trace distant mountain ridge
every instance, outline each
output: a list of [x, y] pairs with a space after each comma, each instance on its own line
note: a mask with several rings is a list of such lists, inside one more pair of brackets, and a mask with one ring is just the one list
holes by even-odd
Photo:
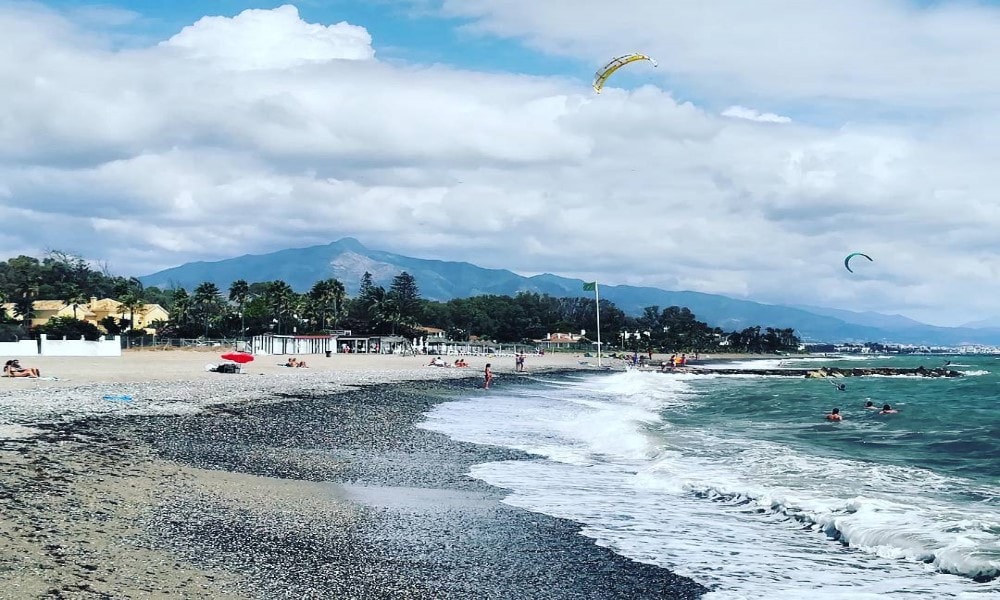
[[[520, 292], [535, 292], [560, 297], [587, 296], [582, 290], [583, 281], [547, 274], [525, 277], [504, 269], [487, 269], [465, 262], [420, 259], [367, 248], [356, 239], [344, 238], [331, 244], [284, 250], [262, 255], [246, 255], [214, 262], [192, 262], [138, 278], [145, 285], [163, 288], [182, 287], [191, 290], [202, 282], [212, 282], [224, 291], [236, 280], [259, 281], [283, 280], [298, 292], [305, 292], [317, 281], [331, 277], [341, 280], [350, 295], [355, 295], [364, 272], [370, 272], [377, 284], [386, 286], [403, 270], [413, 275], [423, 298], [440, 301], [487, 294], [514, 295]], [[619, 285], [601, 287], [601, 297], [613, 302], [626, 313], [639, 315], [646, 306], [687, 306], [701, 320], [729, 331], [752, 326], [794, 328], [804, 340], [829, 342], [872, 341], [935, 345], [980, 344], [1000, 344], [1000, 330], [935, 327], [900, 316], [868, 312], [859, 313], [837, 309], [773, 305], [690, 291], [669, 291], [655, 288]]]

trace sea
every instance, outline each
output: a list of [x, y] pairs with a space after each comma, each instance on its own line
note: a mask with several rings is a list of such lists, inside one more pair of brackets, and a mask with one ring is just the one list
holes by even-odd
[[[491, 390], [473, 391], [431, 409], [421, 426], [461, 441], [520, 449], [534, 458], [475, 465], [469, 475], [509, 491], [506, 504], [579, 522], [585, 536], [623, 556], [682, 574], [712, 589], [706, 600], [777, 599], [1000, 599], [1000, 356], [905, 356], [815, 357], [721, 363], [713, 366], [764, 368], [859, 367], [948, 367], [965, 374], [959, 378], [881, 376], [844, 379], [844, 391], [824, 379], [774, 376], [718, 376], [640, 371], [590, 372], [551, 377], [509, 374], [497, 377]], [[869, 399], [876, 405], [890, 404], [898, 413], [881, 415], [863, 407]], [[844, 421], [829, 422], [823, 416], [838, 407]]]

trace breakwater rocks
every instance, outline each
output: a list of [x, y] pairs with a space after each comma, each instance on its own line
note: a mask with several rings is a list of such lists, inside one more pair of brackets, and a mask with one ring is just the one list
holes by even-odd
[[[694, 374], [731, 375], [763, 375], [814, 378], [831, 378], [877, 376], [908, 376], [938, 378], [944, 377], [948, 378], [964, 376], [961, 372], [941, 367], [929, 369], [922, 366], [914, 368], [878, 367], [866, 368], [854, 368], [822, 367], [814, 369], [764, 368], [759, 369], [747, 368], [721, 368], [703, 367], [676, 369], [676, 372], [682, 372]], [[670, 368], [665, 372], [673, 372]]]

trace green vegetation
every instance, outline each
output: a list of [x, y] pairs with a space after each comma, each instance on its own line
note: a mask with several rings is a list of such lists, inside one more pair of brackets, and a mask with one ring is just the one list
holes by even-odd
[[[54, 251], [41, 260], [21, 255], [0, 264], [0, 300], [14, 303], [13, 314], [0, 314], [3, 323], [25, 323], [31, 316], [33, 300], [61, 300], [72, 306], [85, 305], [90, 297], [117, 299], [122, 304], [120, 316], [105, 318], [101, 324], [109, 333], [126, 332], [144, 303], [157, 303], [170, 313], [170, 322], [154, 324], [160, 337], [206, 338], [244, 337], [271, 332], [278, 334], [313, 334], [336, 329], [349, 329], [358, 334], [393, 334], [417, 338], [420, 326], [444, 329], [451, 340], [483, 339], [506, 343], [544, 339], [547, 333], [584, 333], [583, 345], [596, 340], [597, 317], [591, 297], [559, 298], [544, 294], [522, 292], [514, 296], [486, 295], [440, 302], [422, 299], [415, 278], [405, 271], [394, 277], [388, 290], [374, 283], [371, 273], [364, 273], [356, 298], [348, 298], [344, 284], [336, 279], [318, 280], [307, 293], [297, 293], [284, 281], [250, 282], [238, 279], [226, 290], [204, 281], [192, 290], [144, 288], [137, 279], [110, 275], [105, 269], [97, 271], [81, 258]], [[755, 327], [728, 333], [699, 321], [688, 308], [648, 306], [639, 317], [627, 315], [608, 300], [600, 301], [601, 336], [605, 349], [618, 348], [633, 351], [717, 351], [722, 347], [732, 351], [755, 352], [795, 351], [800, 341], [793, 330]], [[62, 317], [36, 330], [60, 336], [93, 336], [95, 332]]]
[[70, 317], [54, 317], [45, 324], [35, 328], [35, 332], [47, 334], [50, 339], [61, 339], [64, 337], [68, 339], [79, 339], [82, 337], [87, 340], [98, 340], [103, 333], [97, 326], [92, 323]]

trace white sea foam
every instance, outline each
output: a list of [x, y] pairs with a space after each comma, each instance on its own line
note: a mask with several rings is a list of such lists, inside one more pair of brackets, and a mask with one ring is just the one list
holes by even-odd
[[13, 424], [0, 424], [0, 440], [5, 440], [29, 438], [41, 433], [40, 429]]
[[[711, 600], [746, 598], [978, 598], [1000, 593], [1000, 580], [978, 584], [969, 577], [1000, 573], [1000, 490], [922, 470], [804, 455], [776, 443], [733, 438], [725, 431], [671, 426], [661, 418], [663, 409], [685, 411], [690, 395], [689, 376], [666, 376], [635, 371], [563, 385], [549, 385], [543, 394], [528, 390], [436, 406], [424, 426], [466, 441], [515, 447], [546, 459], [476, 465], [472, 476], [513, 491], [508, 503], [583, 523], [584, 534], [626, 556], [669, 568], [712, 587]], [[988, 500], [975, 504], [956, 499], [969, 492]]]

